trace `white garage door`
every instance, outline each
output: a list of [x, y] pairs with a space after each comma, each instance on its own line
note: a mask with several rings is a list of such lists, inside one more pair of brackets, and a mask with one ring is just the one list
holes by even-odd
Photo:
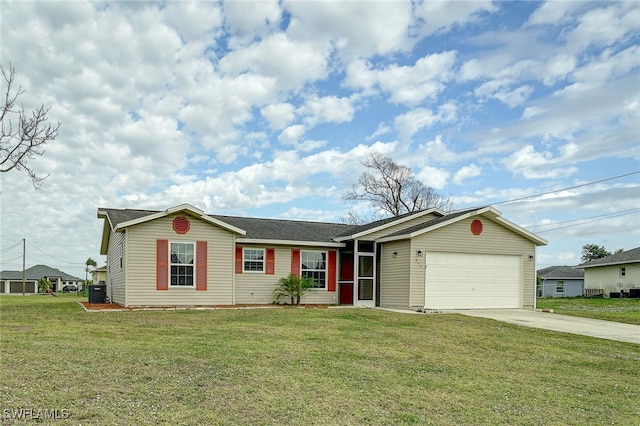
[[474, 309], [521, 308], [521, 256], [494, 255], [488, 254], [470, 254], [435, 252], [427, 252], [426, 257], [426, 307], [436, 309]]

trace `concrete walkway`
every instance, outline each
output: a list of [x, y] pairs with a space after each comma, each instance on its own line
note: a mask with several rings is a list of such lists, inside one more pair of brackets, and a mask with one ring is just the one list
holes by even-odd
[[543, 312], [518, 309], [498, 309], [494, 310], [448, 310], [443, 312], [460, 314], [477, 317], [487, 318], [528, 327], [538, 328], [599, 338], [640, 344], [640, 325], [627, 324], [623, 323], [563, 315]]

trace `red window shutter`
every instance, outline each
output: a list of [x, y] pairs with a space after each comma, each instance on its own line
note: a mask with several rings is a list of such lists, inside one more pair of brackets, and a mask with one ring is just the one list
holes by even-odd
[[298, 249], [292, 249], [291, 254], [291, 273], [292, 273], [297, 276], [300, 276], [300, 250]]
[[240, 246], [236, 246], [235, 255], [235, 273], [238, 274], [242, 274], [243, 268], [243, 248]]
[[275, 272], [275, 249], [273, 248], [267, 248], [266, 251], [266, 258], [265, 273], [269, 275], [273, 275]]
[[157, 240], [157, 244], [156, 255], [157, 259], [156, 266], [156, 290], [168, 290], [168, 267], [169, 269], [168, 260], [168, 240]]
[[195, 263], [196, 269], [195, 273], [196, 285], [196, 291], [207, 291], [207, 241], [196, 241], [196, 256]]
[[327, 290], [332, 292], [336, 292], [336, 260], [337, 256], [336, 255], [336, 251], [328, 251], [328, 268], [327, 275], [328, 273], [327, 282]]

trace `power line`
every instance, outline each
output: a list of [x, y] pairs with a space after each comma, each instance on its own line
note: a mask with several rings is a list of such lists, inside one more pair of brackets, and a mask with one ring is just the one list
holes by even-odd
[[30, 245], [29, 246], [34, 248], [41, 253], [58, 261], [70, 265], [85, 265], [84, 263], [80, 262], [73, 262], [62, 259], [52, 255], [39, 248], [29, 241], [26, 242]]
[[509, 200], [501, 201], [502, 202], [490, 203], [493, 205], [498, 205], [520, 201], [543, 196], [563, 191], [579, 188], [596, 184], [629, 176], [634, 175], [640, 173], [640, 171], [635, 171], [620, 175], [607, 178], [595, 181], [573, 186], [559, 189], [529, 196], [522, 197]]
[[4, 253], [22, 244], [22, 240], [19, 241], [13, 245], [9, 247], [2, 249], [0, 249], [0, 253]]
[[[626, 215], [632, 213], [636, 211], [640, 211], [640, 209], [633, 209], [630, 211], [626, 211], [622, 213], [617, 214], [606, 217], [598, 217], [594, 219], [590, 220], [579, 219], [575, 221], [585, 220], [580, 223], [576, 223], [545, 230], [536, 231], [538, 234], [557, 230], [562, 229], [578, 226], [610, 218], [618, 217]], [[570, 220], [566, 222], [571, 222]]]
[[[603, 219], [611, 217], [615, 217], [624, 215], [640, 211], [640, 208], [634, 208], [632, 209], [604, 214], [587, 217], [583, 218], [564, 221], [552, 222], [544, 224], [537, 225], [527, 226], [527, 229], [534, 229], [543, 227], [560, 225], [561, 224], [579, 222], [599, 218]], [[544, 231], [537, 231], [540, 232], [546, 232]]]

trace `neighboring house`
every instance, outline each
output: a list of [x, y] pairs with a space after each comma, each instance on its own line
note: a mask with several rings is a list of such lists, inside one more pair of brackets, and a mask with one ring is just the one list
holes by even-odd
[[91, 271], [92, 279], [93, 284], [102, 284], [106, 283], [106, 276], [107, 266], [105, 265], [100, 267], [99, 267]]
[[[72, 284], [81, 287], [82, 280], [57, 269], [44, 265], [36, 265], [25, 270], [25, 293], [33, 294], [38, 292], [38, 281], [43, 278], [48, 279], [52, 285], [52, 290], [56, 292], [61, 291], [64, 286]], [[2, 271], [0, 274], [0, 293], [23, 293], [23, 271]]]
[[127, 306], [174, 306], [270, 304], [279, 279], [291, 273], [314, 279], [314, 288], [303, 297], [302, 303], [440, 309], [513, 308], [535, 309], [535, 255], [537, 246], [546, 244], [545, 240], [501, 217], [501, 213], [492, 207], [483, 207], [447, 214], [438, 209], [424, 210], [360, 225], [238, 217], [208, 214], [187, 204], [160, 211], [99, 208], [97, 217], [104, 220], [100, 253], [107, 256], [107, 296], [112, 302]]
[[538, 270], [538, 297], [568, 297], [583, 296], [584, 290], [584, 271], [570, 266], [552, 266]]
[[605, 296], [609, 296], [610, 292], [618, 293], [622, 291], [627, 291], [631, 288], [640, 288], [640, 247], [625, 251], [583, 263], [575, 267], [575, 268], [584, 270], [585, 288], [602, 289]]

